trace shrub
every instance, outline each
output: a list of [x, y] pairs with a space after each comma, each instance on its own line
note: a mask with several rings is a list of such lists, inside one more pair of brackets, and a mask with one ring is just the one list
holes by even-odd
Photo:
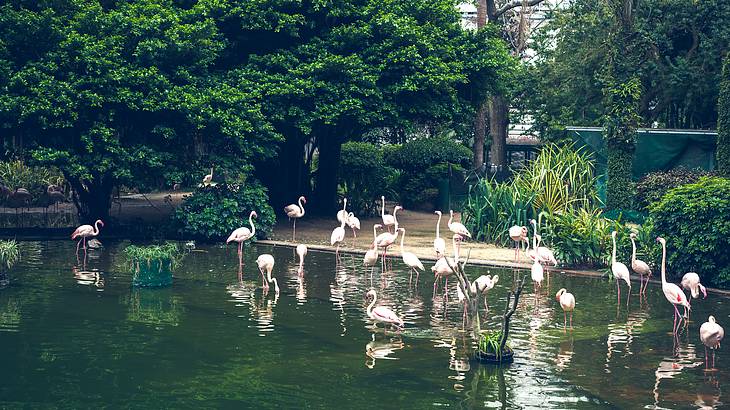
[[13, 240], [7, 240], [5, 241], [0, 241], [0, 272], [5, 271], [11, 269], [20, 258], [20, 253], [17, 242]]
[[390, 147], [384, 150], [384, 157], [386, 164], [401, 171], [395, 187], [400, 194], [400, 200], [406, 208], [429, 202], [433, 203], [436, 198], [439, 179], [448, 178], [448, 164], [452, 164], [452, 172], [458, 175], [462, 174], [464, 169], [471, 163], [472, 153], [470, 149], [447, 137], [434, 137], [414, 139], [400, 146]]
[[703, 177], [698, 182], [681, 186], [671, 190], [658, 202], [650, 206], [650, 214], [654, 222], [654, 228], [657, 235], [662, 236], [667, 240], [668, 268], [668, 276], [677, 278], [689, 271], [696, 271], [705, 282], [720, 286], [727, 286], [730, 282], [730, 241], [730, 221], [727, 217], [730, 213], [730, 180], [717, 177]]
[[258, 216], [254, 221], [257, 237], [264, 238], [269, 235], [276, 219], [274, 212], [269, 204], [266, 189], [257, 182], [238, 185], [220, 184], [213, 186], [198, 187], [191, 196], [187, 197], [182, 205], [177, 208], [175, 218], [183, 233], [196, 238], [215, 240], [224, 238], [237, 228], [248, 224], [249, 213], [253, 210], [257, 212]]
[[12, 191], [18, 188], [26, 188], [32, 196], [31, 206], [44, 206], [45, 198], [48, 186], [52, 184], [62, 186], [66, 183], [59, 169], [46, 167], [29, 166], [19, 160], [7, 162], [0, 162], [0, 183], [6, 186]]
[[529, 226], [529, 220], [537, 216], [532, 204], [535, 194], [521, 190], [518, 186], [507, 183], [497, 183], [486, 178], [480, 178], [477, 184], [470, 187], [465, 205], [462, 212], [465, 226], [472, 232], [474, 239], [493, 243], [503, 246], [509, 246], [513, 243], [507, 232], [512, 225]]
[[389, 182], [393, 177], [395, 170], [385, 165], [382, 152], [375, 145], [364, 142], [348, 142], [342, 145], [340, 183], [344, 190], [343, 194], [348, 198], [348, 209], [360, 216], [369, 216], [377, 213], [377, 206], [380, 202], [380, 196], [386, 194]]
[[537, 158], [529, 163], [515, 178], [514, 183], [521, 191], [535, 193], [533, 208], [551, 213], [560, 212], [575, 208], [592, 208], [601, 204], [597, 193], [593, 162], [589, 153], [582, 149], [576, 149], [572, 146], [560, 146], [553, 144], [548, 144], [542, 148]]
[[726, 55], [724, 62], [720, 86], [718, 102], [718, 126], [717, 153], [718, 169], [721, 175], [725, 177], [730, 177], [730, 53]]
[[648, 209], [651, 204], [659, 201], [670, 189], [691, 183], [697, 182], [702, 176], [709, 176], [713, 174], [712, 172], [696, 169], [688, 169], [683, 167], [679, 167], [668, 171], [662, 171], [650, 173], [641, 178], [636, 186], [636, 201], [638, 206], [642, 209]]

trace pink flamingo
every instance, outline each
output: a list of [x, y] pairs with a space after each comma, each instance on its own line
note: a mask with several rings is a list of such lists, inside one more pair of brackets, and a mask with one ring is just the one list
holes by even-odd
[[338, 222], [342, 223], [344, 221], [346, 222], [348, 218], [348, 214], [346, 210], [347, 200], [347, 198], [343, 198], [343, 208], [337, 212], [337, 215], [336, 215]]
[[442, 217], [442, 213], [440, 210], [433, 212], [438, 215], [438, 219], [436, 227], [436, 237], [434, 240], [434, 248], [437, 258], [444, 257], [446, 244], [444, 239], [440, 237], [440, 224]]
[[537, 258], [540, 263], [547, 264], [557, 265], [557, 261], [555, 257], [553, 252], [548, 248], [540, 245], [542, 238], [538, 233], [537, 224], [535, 219], [531, 219], [530, 222], [533, 226], [534, 236], [537, 240], [537, 244], [533, 244], [533, 253], [529, 256], [533, 260]]
[[489, 310], [487, 300], [487, 295], [488, 291], [494, 288], [499, 279], [498, 275], [493, 276], [489, 275], [482, 275], [472, 282], [470, 286], [470, 290], [471, 294], [475, 295], [479, 295], [483, 296], [484, 300], [485, 309], [488, 313]]
[[[387, 248], [392, 245], [397, 241], [398, 231], [399, 233], [398, 225], [396, 219], [395, 226], [395, 233], [386, 232], [382, 233], [376, 237], [375, 241], [376, 247], [385, 249], [384, 250], [382, 258], [384, 264], [387, 257]], [[396, 207], [394, 214], [399, 208], [401, 207]]]
[[[681, 287], [686, 290], [689, 290], [692, 298], [695, 299], [699, 298], [700, 291], [703, 295], [703, 299], [707, 297], [706, 289], [700, 282], [699, 275], [695, 272], [687, 272], [683, 277], [680, 283]], [[689, 311], [685, 309], [685, 315], [687, 320], [689, 320]]]
[[257, 213], [255, 211], [251, 211], [249, 217], [249, 225], [251, 226], [251, 230], [247, 227], [241, 227], [234, 230], [230, 235], [226, 241], [226, 245], [232, 242], [237, 242], [238, 248], [239, 266], [243, 266], [243, 261], [242, 257], [243, 251], [243, 243], [247, 240], [251, 239], [255, 234], [255, 226], [253, 222], [252, 218], [257, 217]]
[[515, 242], [515, 263], [519, 263], [519, 257], [521, 246], [522, 241], [528, 241], [527, 236], [528, 232], [526, 226], [520, 226], [516, 225], [509, 228], [509, 235], [511, 239]]
[[679, 324], [681, 324], [682, 319], [677, 308], [678, 305], [684, 306], [688, 310], [692, 310], [689, 302], [686, 298], [680, 287], [673, 283], [666, 282], [666, 240], [661, 237], [657, 237], [657, 241], [661, 243], [662, 247], [662, 263], [661, 267], [662, 289], [666, 299], [671, 303], [674, 308], [674, 312], [673, 335], [677, 333], [679, 326], [676, 319], [680, 317]]
[[402, 232], [400, 244], [400, 248], [403, 262], [409, 267], [410, 275], [409, 284], [412, 279], [412, 275], [414, 271], [417, 273], [417, 277], [416, 284], [420, 275], [420, 271], [424, 271], [425, 269], [422, 263], [419, 259], [414, 253], [404, 251], [404, 241], [406, 232], [404, 228], [398, 228]]
[[352, 231], [353, 233], [353, 247], [355, 244], [356, 233], [355, 230], [361, 230], [361, 226], [359, 218], [355, 217], [353, 212], [349, 212], [346, 222], [348, 226]]
[[303, 267], [304, 259], [308, 251], [307, 245], [303, 244], [299, 244], [296, 248], [296, 252], [299, 258], [299, 263], [297, 272], [300, 276], [303, 275]]
[[331, 245], [337, 244], [336, 253], [336, 258], [339, 259], [339, 248], [342, 242], [344, 241], [345, 231], [344, 227], [346, 222], [345, 220], [341, 220], [341, 226], [337, 227], [332, 231], [331, 236]]
[[708, 354], [707, 350], [708, 348], [712, 350], [712, 368], [715, 368], [715, 350], [720, 347], [720, 343], [724, 337], [724, 329], [718, 324], [717, 324], [714, 316], [710, 315], [707, 322], [702, 324], [699, 330], [700, 339], [705, 346], [706, 369], [708, 365]]
[[369, 249], [366, 253], [363, 259], [363, 266], [371, 266], [371, 278], [372, 280], [372, 275], [375, 263], [377, 262], [378, 257], [378, 253], [376, 244], [377, 236], [377, 231], [382, 225], [376, 223], [373, 227], [374, 240]]
[[[383, 223], [382, 225], [390, 232], [390, 227], [395, 225], [396, 224], [395, 213], [395, 208], [393, 214], [385, 214], [385, 201], [384, 196], [381, 196], [382, 206], [381, 211], [381, 215]], [[397, 205], [396, 208], [398, 208]]]
[[450, 210], [450, 218], [447, 225], [450, 230], [455, 234], [458, 235], [458, 247], [460, 247], [460, 243], [467, 238], [472, 238], [471, 234], [468, 230], [462, 223], [458, 222], [453, 222], [453, 210]]
[[[632, 244], [632, 253], [631, 266], [632, 270], [640, 275], [640, 295], [645, 294], [648, 283], [652, 273], [647, 263], [643, 261], [636, 258], [636, 246], [635, 242], [636, 234], [632, 232], [630, 235], [630, 237]], [[646, 283], [644, 283], [644, 276], [646, 276]]]
[[[268, 282], [274, 282], [275, 288], [275, 292], [278, 296], [280, 290], [276, 278], [272, 278], [271, 274], [275, 263], [273, 256], [269, 254], [263, 254], [258, 256], [256, 261], [259, 270], [262, 276], [262, 282], [264, 290], [268, 291], [269, 287]], [[264, 271], [266, 271], [266, 276], [264, 276]]]
[[619, 281], [623, 280], [627, 283], [628, 289], [627, 303], [627, 307], [629, 306], [629, 302], [631, 289], [630, 275], [627, 266], [621, 262], [617, 262], [616, 257], [616, 241], [617, 231], [613, 231], [611, 235], [613, 243], [612, 260], [611, 267], [612, 273], [616, 281], [618, 294], [617, 297], [617, 303], [621, 302], [620, 301], [620, 288]]
[[452, 244], [454, 251], [454, 258], [448, 258], [444, 256], [437, 260], [435, 264], [431, 268], [431, 269], [435, 276], [433, 294], [435, 296], [437, 290], [437, 286], [440, 279], [444, 277], [445, 281], [444, 291], [446, 295], [448, 284], [448, 277], [456, 273], [451, 269], [451, 266], [456, 267], [459, 261], [459, 255], [456, 243], [458, 237], [455, 233], [452, 238]]
[[366, 296], [373, 299], [372, 300], [367, 309], [367, 315], [376, 322], [385, 323], [386, 329], [388, 324], [395, 326], [399, 330], [403, 329], [404, 324], [403, 320], [393, 311], [387, 307], [379, 306], [373, 308], [377, 299], [376, 290], [372, 289], [367, 292]]
[[293, 220], [293, 240], [295, 240], [296, 226], [296, 220], [304, 216], [305, 212], [303, 205], [306, 204], [306, 199], [304, 196], [300, 196], [298, 200], [298, 204], [291, 204], [285, 207], [284, 210], [288, 217]]
[[83, 240], [84, 245], [83, 249], [86, 250], [86, 244], [87, 238], [96, 236], [100, 233], [98, 225], [104, 226], [103, 220], [96, 220], [93, 227], [87, 224], [77, 227], [75, 231], [72, 233], [71, 238], [73, 240], [80, 238], [77, 244], [77, 248], [76, 253], [78, 254], [80, 245]]
[[568, 292], [565, 288], [561, 288], [556, 294], [556, 299], [560, 304], [564, 312], [564, 327], [567, 327], [567, 312], [571, 312], [570, 326], [572, 329], [572, 321], [573, 313], [575, 306], [575, 299], [574, 295]]

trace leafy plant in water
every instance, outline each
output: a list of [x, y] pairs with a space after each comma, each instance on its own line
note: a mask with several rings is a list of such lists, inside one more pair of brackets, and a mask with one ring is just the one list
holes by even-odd
[[13, 240], [6, 241], [0, 241], [0, 271], [4, 270], [8, 270], [14, 266], [20, 258], [20, 251], [17, 242]]
[[161, 245], [140, 246], [132, 245], [127, 246], [123, 251], [128, 262], [132, 264], [132, 267], [137, 266], [141, 262], [145, 262], [149, 265], [152, 261], [169, 262], [170, 269], [178, 266], [180, 261], [184, 255], [176, 243], [168, 242]]
[[481, 352], [494, 354], [498, 359], [501, 358], [503, 352], [501, 347], [502, 331], [485, 331], [481, 333], [478, 346]]

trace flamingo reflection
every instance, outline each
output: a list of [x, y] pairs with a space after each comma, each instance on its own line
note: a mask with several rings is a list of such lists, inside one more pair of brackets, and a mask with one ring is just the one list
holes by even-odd
[[400, 337], [394, 338], [388, 338], [381, 341], [376, 341], [376, 336], [373, 332], [372, 339], [365, 347], [365, 352], [368, 358], [365, 363], [368, 368], [373, 369], [375, 366], [377, 359], [390, 360], [399, 360], [395, 357], [390, 357], [395, 351], [403, 349], [405, 345]]

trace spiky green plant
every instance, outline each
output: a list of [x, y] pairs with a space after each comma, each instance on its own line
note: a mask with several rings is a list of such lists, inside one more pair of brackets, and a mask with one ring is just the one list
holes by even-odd
[[0, 271], [8, 270], [14, 266], [20, 258], [20, 251], [17, 242], [13, 240], [9, 240], [5, 241], [0, 241]]
[[167, 242], [161, 245], [140, 246], [132, 245], [127, 246], [124, 251], [127, 261], [133, 265], [136, 265], [143, 261], [149, 265], [152, 261], [169, 261], [169, 265], [171, 269], [179, 264], [183, 254], [177, 244], [172, 242]]
[[503, 352], [502, 351], [501, 343], [502, 333], [501, 331], [485, 331], [481, 333], [478, 347], [481, 352], [494, 354], [498, 359], [501, 358]]

